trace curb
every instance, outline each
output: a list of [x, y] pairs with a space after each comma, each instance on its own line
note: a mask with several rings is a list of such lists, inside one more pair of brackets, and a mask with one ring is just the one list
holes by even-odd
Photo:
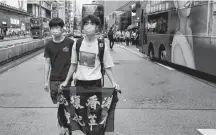
[[148, 58], [148, 56], [139, 52], [136, 52], [130, 49], [128, 49], [128, 48], [121, 45], [117, 45], [117, 46], [122, 48], [135, 54], [143, 58]]
[[25, 56], [24, 57], [11, 62], [11, 63], [8, 64], [1, 67], [0, 68], [0, 74], [2, 74], [2, 73], [7, 71], [12, 68], [28, 60], [40, 54], [44, 51], [44, 49], [40, 49], [42, 50], [39, 50], [29, 55]]

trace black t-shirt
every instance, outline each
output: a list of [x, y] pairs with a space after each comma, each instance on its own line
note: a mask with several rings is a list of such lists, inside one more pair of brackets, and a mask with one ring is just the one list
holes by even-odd
[[50, 40], [47, 44], [45, 48], [44, 57], [46, 58], [50, 58], [51, 62], [51, 68], [50, 81], [63, 81], [66, 79], [71, 63], [71, 54], [72, 48], [74, 41], [71, 39], [67, 37], [65, 37], [65, 38], [62, 42], [58, 43], [53, 42], [53, 40]]

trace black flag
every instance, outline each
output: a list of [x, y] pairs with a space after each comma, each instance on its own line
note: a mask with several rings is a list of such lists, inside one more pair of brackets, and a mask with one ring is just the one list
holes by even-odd
[[116, 103], [118, 102], [117, 93], [113, 88], [94, 88], [90, 87], [86, 88], [82, 87], [67, 87], [69, 88], [64, 88], [60, 93], [58, 97], [58, 99], [60, 102], [58, 109], [58, 119], [60, 127], [64, 128], [62, 135], [65, 135], [67, 131], [69, 135], [71, 134], [71, 131], [78, 130], [80, 130], [87, 135], [103, 135], [105, 131], [106, 132], [113, 132], [114, 130], [114, 115]]

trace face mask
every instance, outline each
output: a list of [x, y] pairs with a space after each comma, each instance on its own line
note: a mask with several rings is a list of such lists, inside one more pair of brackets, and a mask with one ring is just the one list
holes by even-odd
[[95, 26], [91, 25], [88, 25], [84, 27], [84, 33], [87, 35], [94, 35], [95, 33]]
[[60, 35], [61, 33], [61, 29], [59, 28], [53, 28], [52, 30], [51, 28], [51, 33], [56, 36]]

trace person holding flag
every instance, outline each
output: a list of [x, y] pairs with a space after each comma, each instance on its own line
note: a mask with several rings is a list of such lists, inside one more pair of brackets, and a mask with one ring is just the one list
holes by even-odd
[[[93, 15], [88, 15], [84, 17], [82, 21], [83, 25], [82, 24], [84, 34], [83, 38], [77, 40], [74, 44], [72, 50], [71, 61], [71, 65], [67, 76], [65, 81], [60, 85], [60, 89], [62, 89], [66, 87], [70, 79], [76, 71], [75, 78], [75, 86], [78, 87], [78, 86], [85, 87], [93, 87], [102, 88], [103, 84], [101, 80], [104, 80], [102, 76], [106, 73], [113, 86], [116, 90], [120, 89], [119, 85], [115, 82], [114, 77], [112, 72], [112, 68], [114, 65], [113, 61], [110, 55], [108, 47], [105, 44], [104, 40], [102, 40], [98, 39], [95, 33], [97, 33], [97, 27], [100, 26], [100, 22], [99, 18]], [[117, 94], [117, 92], [113, 92], [116, 94], [113, 94], [113, 99], [114, 103], [112, 103], [110, 111], [114, 111], [118, 99]], [[89, 98], [90, 101], [94, 100], [96, 101], [91, 103], [97, 103], [97, 97], [92, 96], [94, 97]], [[91, 115], [88, 117], [91, 118], [91, 122], [95, 122], [92, 120], [97, 116]], [[103, 133], [99, 135], [103, 135], [105, 133]], [[109, 118], [106, 120], [109, 121]]]

